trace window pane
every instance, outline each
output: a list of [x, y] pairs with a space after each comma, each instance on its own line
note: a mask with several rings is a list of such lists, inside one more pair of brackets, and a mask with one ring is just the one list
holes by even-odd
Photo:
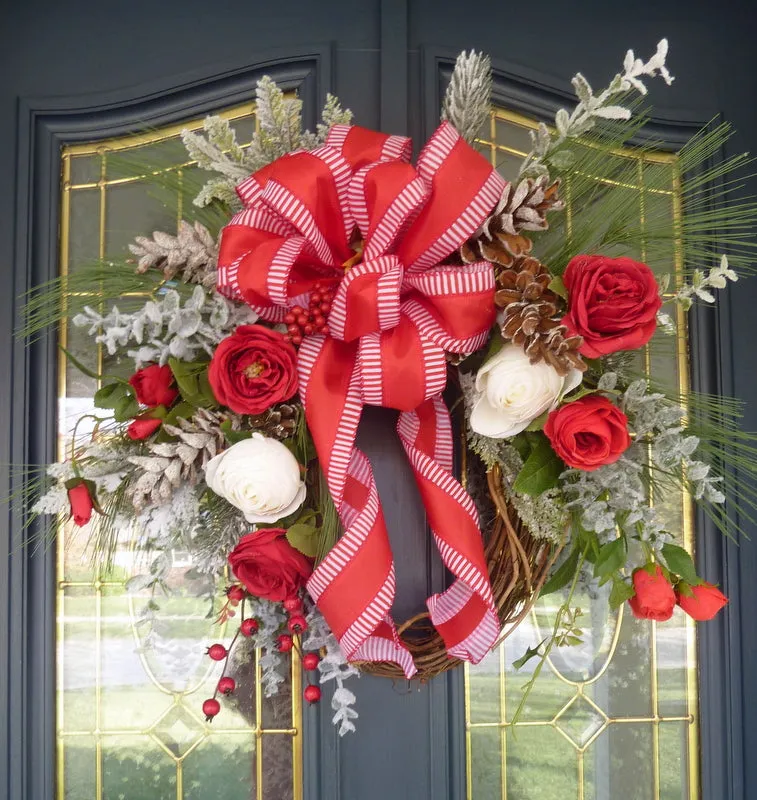
[[[57, 662], [58, 800], [258, 800], [263, 797], [300, 798], [299, 691], [292, 692], [291, 680], [276, 698], [266, 699], [256, 687], [257, 655], [233, 672], [238, 684], [236, 704], [225, 702], [223, 713], [210, 725], [204, 721], [200, 705], [214, 690], [222, 666], [204, 656], [206, 647], [214, 641], [230, 642], [232, 632], [216, 624], [211, 601], [223, 591], [195, 574], [186, 553], [174, 551], [160, 610], [151, 620], [151, 591], [126, 592], [128, 579], [145, 571], [144, 558], [135, 548], [131, 530], [119, 530], [115, 567], [108, 575], [96, 572], [86, 551], [87, 529], [61, 527], [58, 543]], [[177, 228], [181, 208], [191, 204], [200, 170], [188, 163], [177, 134], [182, 127], [200, 128], [202, 121], [142, 135], [142, 144], [135, 149], [132, 138], [68, 147], [63, 152], [61, 271], [69, 274], [89, 260], [124, 257], [134, 236]], [[59, 447], [64, 455], [76, 420], [92, 409], [97, 382], [70, 366], [61, 377], [59, 401]], [[60, 336], [74, 356], [95, 371], [128, 376], [134, 365], [115, 361], [94, 346], [84, 330], [70, 326]], [[249, 141], [255, 126], [254, 110], [250, 104], [221, 114], [234, 121], [241, 142]], [[157, 164], [173, 178], [159, 187], [136, 166], [136, 162]], [[92, 306], [98, 305], [97, 287], [92, 287]]]
[[[515, 672], [511, 663], [547, 635], [560, 601], [559, 594], [539, 599], [529, 616], [496, 652], [475, 667], [466, 667], [466, 710], [469, 783], [468, 800], [616, 800], [694, 800], [697, 796], [697, 715], [696, 672], [693, 622], [677, 608], [674, 618], [663, 625], [637, 620], [623, 611], [609, 613], [605, 590], [592, 587], [574, 603], [584, 609], [584, 642], [576, 647], [555, 649], [533, 690], [516, 727], [510, 724], [534, 662]], [[650, 227], [667, 223], [678, 214], [674, 155], [649, 153], [643, 159], [621, 156], [611, 179], [624, 203], [634, 204], [643, 223]], [[526, 133], [536, 124], [518, 114], [495, 109], [477, 144], [508, 180], [516, 179], [519, 164], [530, 146]], [[688, 382], [684, 328], [679, 329], [677, 341], [668, 337], [668, 347], [656, 347], [643, 354], [654, 380], [667, 387], [686, 390]], [[690, 550], [693, 540], [691, 509], [684, 495], [649, 499], [661, 509], [670, 530], [681, 531]], [[657, 243], [652, 255], [643, 244], [634, 256], [666, 271], [679, 267], [677, 252], [663, 252]], [[568, 184], [562, 188], [568, 215], [571, 211]], [[609, 176], [595, 175], [597, 181], [607, 183]]]

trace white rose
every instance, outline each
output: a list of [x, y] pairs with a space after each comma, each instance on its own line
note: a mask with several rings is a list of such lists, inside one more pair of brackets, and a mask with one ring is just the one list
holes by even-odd
[[476, 433], [492, 438], [501, 438], [513, 436], [528, 427], [530, 423], [542, 414], [555, 409], [563, 396], [581, 383], [582, 373], [574, 368], [564, 378], [551, 366], [542, 361], [532, 365], [522, 347], [512, 344], [505, 344], [501, 350], [481, 367], [476, 376], [476, 389], [479, 394], [470, 415], [470, 426]]
[[249, 439], [240, 441], [209, 461], [205, 469], [205, 479], [209, 488], [242, 511], [248, 523], [273, 523], [294, 512], [305, 501], [306, 489], [298, 462], [286, 446], [277, 440], [256, 433]]

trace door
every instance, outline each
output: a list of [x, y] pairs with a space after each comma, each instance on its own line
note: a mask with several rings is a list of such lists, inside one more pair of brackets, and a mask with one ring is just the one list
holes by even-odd
[[[32, 0], [4, 12], [0, 40], [2, 70], [0, 130], [0, 265], [6, 289], [0, 298], [0, 352], [9, 376], [0, 389], [0, 464], [50, 461], [54, 456], [57, 385], [54, 338], [41, 340], [28, 349], [12, 338], [20, 307], [18, 296], [34, 284], [54, 277], [59, 267], [61, 147], [117, 136], [140, 127], [160, 128], [240, 104], [251, 97], [256, 79], [267, 73], [303, 98], [306, 122], [311, 127], [327, 90], [336, 93], [362, 125], [414, 136], [416, 147], [432, 132], [455, 52], [472, 46], [492, 54], [496, 72], [495, 102], [505, 116], [514, 112], [529, 120], [548, 119], [557, 105], [570, 102], [568, 78], [580, 69], [593, 82], [612, 75], [627, 46], [646, 53], [663, 34], [671, 39], [671, 67], [678, 80], [669, 91], [653, 87], [658, 137], [674, 150], [697, 125], [720, 113], [738, 129], [733, 148], [757, 150], [757, 112], [752, 102], [757, 84], [752, 44], [757, 24], [737, 0], [721, 4], [716, 18], [704, 3], [687, 5], [685, 17], [675, 1], [637, 4], [621, 16], [603, 4], [546, 2], [535, 10], [506, 4], [379, 0], [354, 4], [336, 1], [265, 6], [185, 2], [51, 5]], [[465, 700], [476, 687], [460, 670], [418, 688], [363, 676], [359, 683], [359, 733], [340, 739], [331, 725], [328, 702], [304, 714], [304, 797], [341, 800], [499, 798], [499, 790], [470, 787], [472, 759], [479, 757]], [[54, 547], [20, 548], [23, 521], [11, 508], [0, 523], [8, 559], [2, 562], [0, 624], [7, 657], [0, 672], [4, 713], [2, 758], [3, 794], [10, 799], [55, 797], [60, 749], [56, 736], [56, 564]], [[747, 611], [757, 603], [757, 550], [752, 542], [737, 549], [697, 519], [697, 554], [705, 574], [733, 598], [728, 613], [699, 631], [699, 737], [702, 798], [745, 800], [757, 795], [757, 767], [747, 755], [757, 749], [756, 689], [749, 678], [757, 666], [757, 619]], [[368, 415], [359, 435], [374, 464], [391, 531], [398, 568], [397, 618], [410, 615], [445, 578], [428, 551], [422, 513], [399, 452], [384, 436], [392, 415], [377, 410]], [[757, 389], [751, 353], [751, 307], [757, 299], [757, 281], [741, 282], [717, 313], [698, 316], [692, 330], [692, 377], [697, 388], [737, 395], [748, 401], [744, 425], [757, 430]], [[653, 794], [645, 787], [639, 797], [690, 798], [682, 780]], [[507, 755], [498, 749], [480, 771], [500, 769]], [[596, 798], [636, 796], [620, 789], [594, 788]], [[531, 753], [548, 758], [549, 741], [538, 739]], [[525, 787], [512, 786], [509, 798], [530, 797]], [[11, 469], [7, 481], [16, 488], [21, 476]], [[202, 788], [209, 799], [216, 788]]]

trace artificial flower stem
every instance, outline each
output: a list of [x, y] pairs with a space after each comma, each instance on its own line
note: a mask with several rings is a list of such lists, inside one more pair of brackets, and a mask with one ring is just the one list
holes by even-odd
[[529, 681], [524, 685], [521, 699], [511, 721], [513, 728], [517, 723], [525, 707], [526, 702], [535, 683], [539, 676], [544, 664], [548, 658], [557, 639], [559, 630], [564, 616], [569, 610], [576, 589], [579, 576], [588, 551], [588, 543], [582, 552], [576, 565], [575, 573], [570, 588], [569, 593], [565, 601], [558, 610], [551, 635], [542, 653]]

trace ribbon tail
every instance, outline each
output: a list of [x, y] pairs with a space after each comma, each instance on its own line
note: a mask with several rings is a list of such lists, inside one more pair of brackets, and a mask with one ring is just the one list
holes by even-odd
[[398, 432], [414, 471], [416, 481], [426, 509], [431, 529], [444, 564], [456, 578], [450, 588], [429, 598], [427, 602], [432, 622], [442, 637], [449, 655], [477, 664], [490, 651], [500, 633], [500, 626], [493, 599], [484, 553], [477, 512], [471, 498], [453, 475], [453, 444], [450, 417], [441, 395], [437, 395], [410, 412], [402, 412], [398, 424]]
[[355, 360], [356, 346], [321, 337], [308, 337], [302, 345], [299, 362], [302, 399], [307, 419], [331, 493], [345, 529], [344, 534], [314, 571], [307, 585], [308, 590], [327, 620], [347, 659], [353, 661], [390, 661], [398, 664], [409, 679], [416, 671], [410, 652], [401, 644], [389, 614], [395, 595], [395, 574], [390, 544], [373, 474], [367, 457], [353, 446], [362, 408], [359, 373]]

